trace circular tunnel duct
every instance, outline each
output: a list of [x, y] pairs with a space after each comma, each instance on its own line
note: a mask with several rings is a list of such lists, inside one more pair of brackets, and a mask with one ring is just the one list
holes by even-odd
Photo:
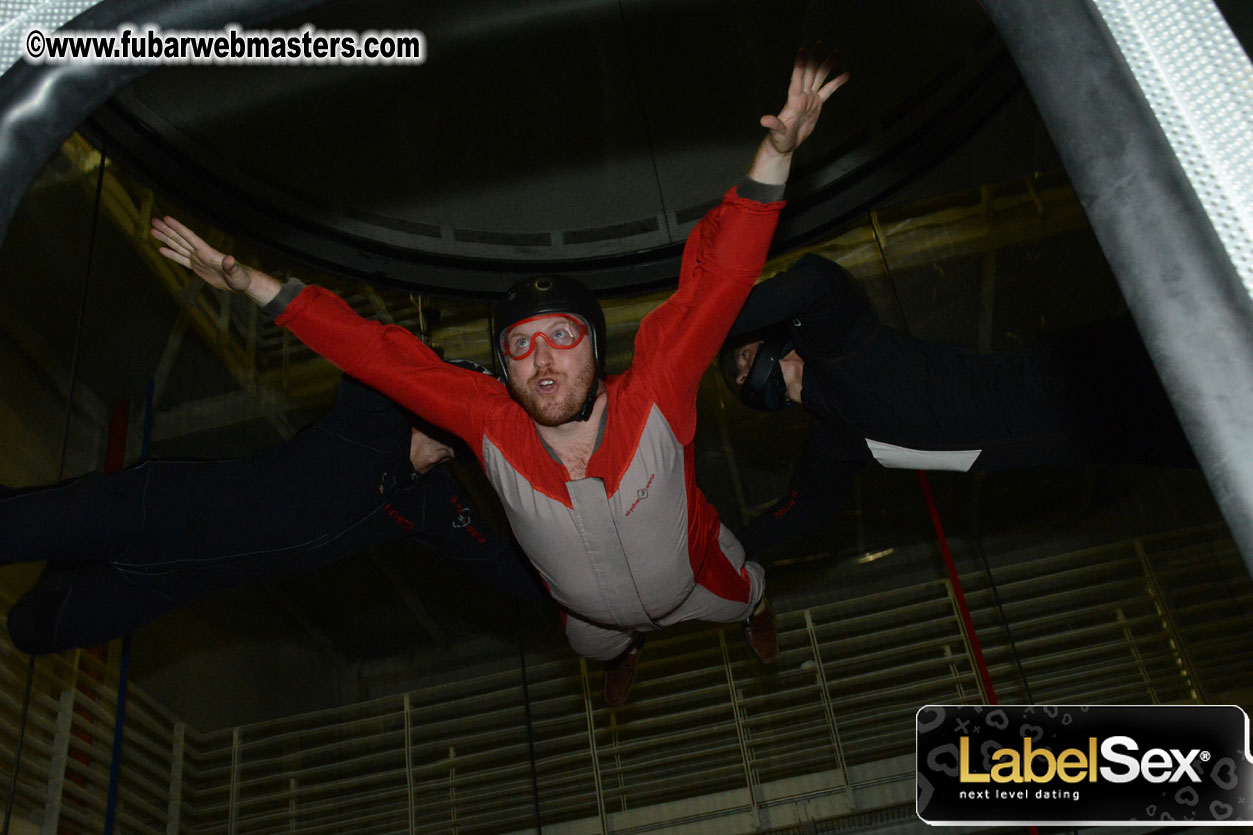
[[160, 193], [227, 228], [316, 268], [377, 282], [461, 295], [495, 295], [523, 276], [549, 271], [577, 275], [599, 292], [646, 288], [674, 281], [683, 240], [698, 221], [742, 175], [762, 134], [758, 118], [782, 105], [795, 48], [820, 38], [837, 46], [853, 75], [798, 158], [775, 246], [789, 247], [833, 229], [941, 159], [1020, 88], [1016, 70], [977, 1], [894, 0], [889, 4], [851, 4], [838, 0], [726, 0], [536, 0], [532, 2], [437, 0], [416, 4], [394, 0], [332, 0], [307, 15], [274, 23], [281, 28], [309, 21], [322, 30], [419, 29], [427, 40], [427, 62], [405, 67], [168, 67], [142, 78], [92, 115], [91, 130], [108, 141], [112, 155], [156, 184]]
[[1253, 289], [1247, 185], [1253, 129], [1249, 119], [1253, 69], [1216, 8], [1207, 0], [1068, 0], [1061, 2], [984, 0], [1045, 121], [1243, 557], [1253, 572]]

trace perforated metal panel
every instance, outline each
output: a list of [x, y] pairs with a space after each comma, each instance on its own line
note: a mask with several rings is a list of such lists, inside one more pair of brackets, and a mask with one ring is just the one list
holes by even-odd
[[30, 28], [38, 28], [49, 32], [54, 31], [86, 9], [96, 4], [99, 0], [0, 0], [0, 72], [4, 71], [23, 58], [23, 37]]
[[1209, 0], [1093, 0], [1153, 110], [1247, 290], [1253, 295], [1253, 66], [1217, 7]]

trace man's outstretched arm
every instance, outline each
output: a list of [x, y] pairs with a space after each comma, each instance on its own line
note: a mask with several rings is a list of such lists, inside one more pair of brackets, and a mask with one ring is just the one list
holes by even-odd
[[233, 255], [224, 254], [211, 246], [174, 217], [152, 219], [152, 235], [163, 245], [158, 249], [161, 255], [192, 270], [195, 274], [217, 289], [243, 293], [260, 306], [266, 306], [278, 296], [283, 286], [279, 280], [261, 271], [238, 262]]
[[801, 49], [793, 65], [786, 102], [779, 114], [763, 116], [760, 123], [768, 129], [748, 170], [748, 179], [705, 216], [690, 234], [684, 252], [678, 291], [643, 320], [636, 339], [635, 368], [648, 368], [662, 399], [684, 410], [683, 414], [670, 414], [667, 418], [689, 427], [694, 426], [694, 396], [704, 369], [715, 355], [751, 287], [762, 270], [782, 205], [779, 201], [791, 167], [793, 154], [813, 131], [826, 100], [849, 79], [847, 72], [827, 81], [836, 59], [833, 55], [823, 60]]
[[161, 243], [160, 254], [188, 268], [215, 288], [244, 294], [297, 336], [301, 341], [345, 371], [421, 417], [474, 443], [478, 429], [462, 398], [447, 397], [449, 391], [462, 392], [468, 400], [477, 401], [479, 395], [501, 388], [491, 379], [444, 362], [409, 330], [363, 318], [332, 292], [293, 280], [283, 283], [261, 271], [238, 262], [233, 256], [218, 251], [175, 218], [153, 219], [152, 235]]
[[[786, 327], [791, 336], [793, 347], [805, 362], [837, 359], [866, 338], [871, 329], [883, 328], [864, 291], [846, 270], [837, 263], [810, 252], [797, 260], [788, 270], [754, 286], [728, 334], [728, 344], [736, 345], [761, 338], [776, 325]], [[855, 330], [863, 335], [850, 342], [850, 336]]]
[[804, 314], [827, 309], [840, 289], [843, 268], [826, 258], [810, 253], [800, 258], [785, 271], [754, 286], [728, 334], [728, 338], [756, 332], [774, 325], [790, 322]]
[[829, 97], [849, 79], [849, 74], [845, 72], [828, 81], [828, 77], [835, 66], [838, 56], [834, 52], [819, 63], [816, 56], [801, 48], [796, 55], [789, 85], [787, 99], [783, 108], [777, 115], [763, 115], [759, 122], [768, 131], [759, 147], [747, 173], [750, 179], [763, 184], [780, 186], [786, 184], [790, 171], [793, 152], [813, 133], [823, 105]]

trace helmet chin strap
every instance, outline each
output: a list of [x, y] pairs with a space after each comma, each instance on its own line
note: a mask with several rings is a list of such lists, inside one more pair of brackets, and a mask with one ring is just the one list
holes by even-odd
[[598, 396], [601, 382], [600, 378], [596, 377], [592, 386], [589, 387], [589, 391], [582, 408], [571, 420], [574, 421], [584, 422], [590, 419], [596, 400]]

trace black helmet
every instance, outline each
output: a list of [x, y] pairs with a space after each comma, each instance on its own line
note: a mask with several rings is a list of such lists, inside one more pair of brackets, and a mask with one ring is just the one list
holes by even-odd
[[504, 377], [508, 377], [508, 368], [502, 348], [502, 341], [508, 329], [516, 323], [534, 317], [555, 314], [572, 314], [582, 319], [589, 328], [598, 378], [605, 378], [606, 346], [606, 326], [603, 312], [598, 301], [582, 283], [572, 278], [552, 275], [541, 275], [514, 284], [507, 292], [505, 298], [496, 304], [493, 313], [493, 350]]
[[[740, 397], [743, 403], [753, 409], [768, 411], [779, 411], [792, 404], [787, 397], [786, 384], [780, 363], [781, 359], [793, 350], [789, 329], [786, 324], [781, 324], [757, 335], [762, 340], [740, 390]], [[736, 372], [729, 378], [733, 385], [738, 373], [734, 363], [734, 349], [728, 358], [730, 364], [724, 363], [724, 373]], [[738, 348], [752, 340], [738, 340]]]

